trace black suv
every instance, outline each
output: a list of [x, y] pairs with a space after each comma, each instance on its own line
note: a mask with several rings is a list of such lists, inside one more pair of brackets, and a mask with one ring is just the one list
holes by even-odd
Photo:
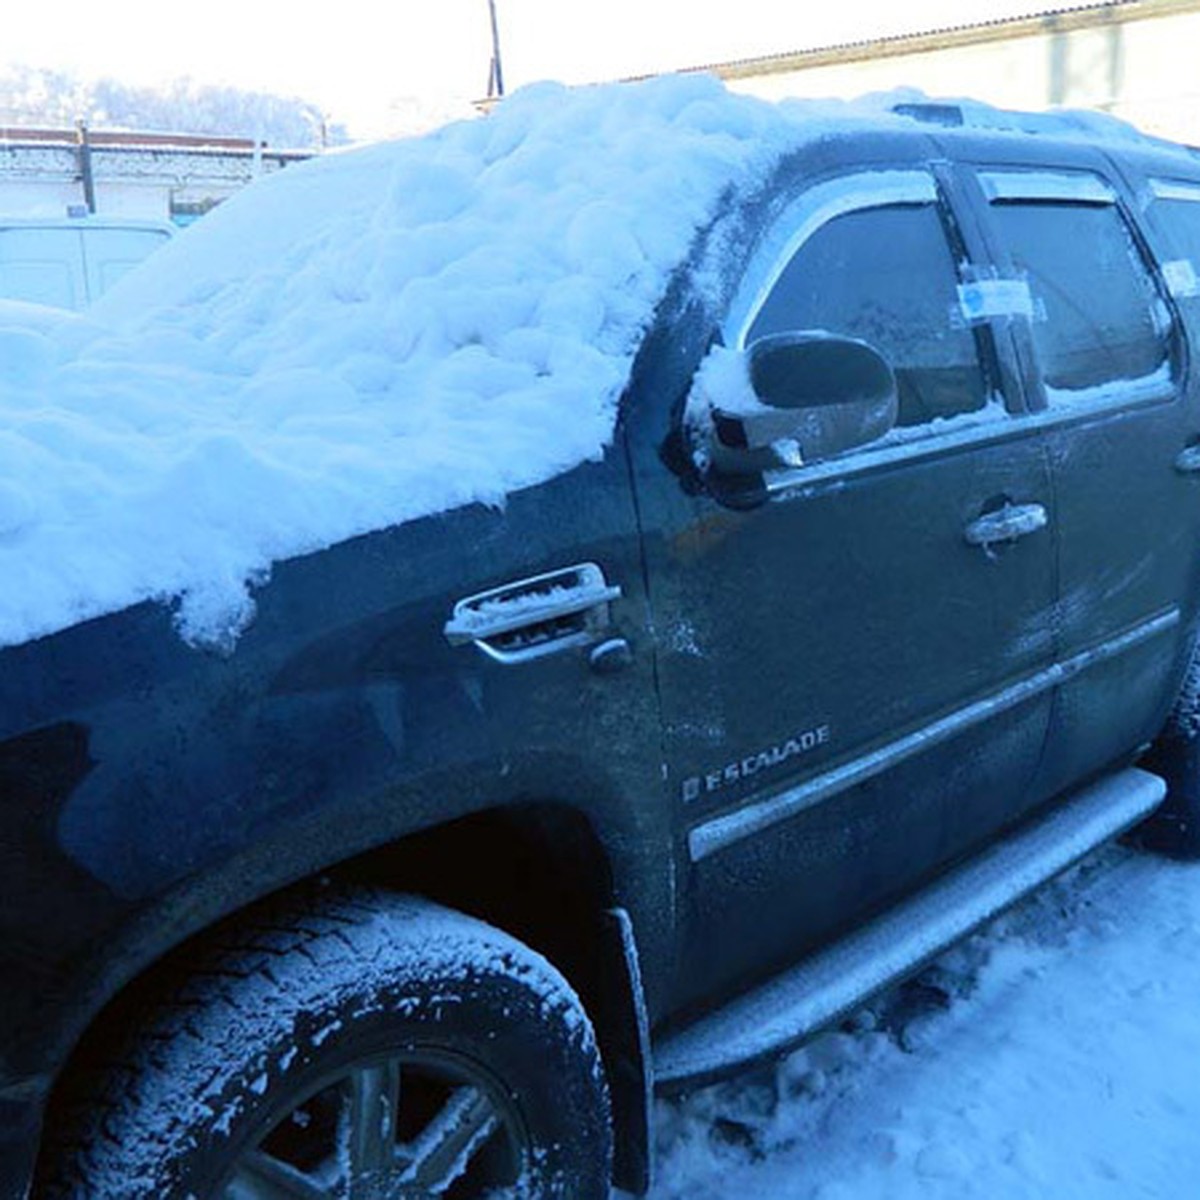
[[795, 1044], [1114, 834], [1140, 823], [1143, 840], [1180, 855], [1199, 851], [1195, 685], [1186, 682], [1200, 599], [1200, 285], [1200, 157], [1137, 137], [1092, 138], [1061, 122], [955, 127], [960, 111], [915, 107], [908, 118], [815, 139], [780, 162], [766, 186], [730, 199], [678, 270], [639, 346], [609, 453], [490, 509], [466, 506], [278, 564], [236, 652], [222, 658], [183, 645], [164, 606], [145, 603], [0, 653], [0, 923], [0, 1194], [43, 1198], [604, 1197], [611, 1183], [646, 1189], [649, 1091], [701, 1082]]

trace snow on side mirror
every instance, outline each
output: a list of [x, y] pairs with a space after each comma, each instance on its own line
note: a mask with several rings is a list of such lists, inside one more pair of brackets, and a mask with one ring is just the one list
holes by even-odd
[[877, 351], [864, 342], [821, 332], [790, 332], [759, 339], [742, 352], [724, 351], [702, 375], [711, 416], [707, 448], [712, 467], [722, 474], [742, 476], [820, 461], [881, 438], [894, 427], [897, 415], [897, 389], [893, 371]]

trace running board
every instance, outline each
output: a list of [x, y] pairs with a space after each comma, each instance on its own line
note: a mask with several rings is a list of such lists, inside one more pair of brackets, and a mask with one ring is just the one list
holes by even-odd
[[1087, 787], [1045, 817], [1007, 837], [868, 924], [787, 971], [714, 1012], [658, 1040], [654, 1046], [655, 1087], [669, 1092], [702, 1085], [731, 1070], [776, 1056], [854, 1009], [868, 997], [916, 970], [960, 938], [1153, 811], [1166, 793], [1162, 779], [1131, 767]]

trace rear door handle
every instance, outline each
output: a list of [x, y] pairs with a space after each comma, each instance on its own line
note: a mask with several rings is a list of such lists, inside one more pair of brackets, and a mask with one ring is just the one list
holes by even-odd
[[1181, 473], [1200, 473], [1200, 444], [1190, 444], [1180, 451], [1175, 460], [1175, 469]]
[[984, 514], [966, 526], [964, 532], [967, 543], [981, 548], [990, 553], [994, 544], [1013, 541], [1036, 532], [1048, 526], [1048, 515], [1044, 506], [1036, 503], [1019, 505], [1007, 503], [1000, 508]]
[[521, 580], [458, 600], [443, 630], [452, 646], [472, 643], [494, 660], [507, 664], [524, 661], [596, 642], [610, 625], [609, 605], [623, 595], [619, 586], [608, 584], [600, 567], [594, 563], [585, 563]]

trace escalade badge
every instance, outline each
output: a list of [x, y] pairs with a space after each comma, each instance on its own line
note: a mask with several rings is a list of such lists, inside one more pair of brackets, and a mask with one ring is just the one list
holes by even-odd
[[797, 734], [776, 745], [744, 757], [703, 775], [685, 779], [681, 787], [684, 802], [694, 801], [703, 794], [715, 792], [729, 785], [749, 778], [763, 771], [778, 767], [790, 760], [831, 742], [831, 732], [829, 724], [823, 724]]

